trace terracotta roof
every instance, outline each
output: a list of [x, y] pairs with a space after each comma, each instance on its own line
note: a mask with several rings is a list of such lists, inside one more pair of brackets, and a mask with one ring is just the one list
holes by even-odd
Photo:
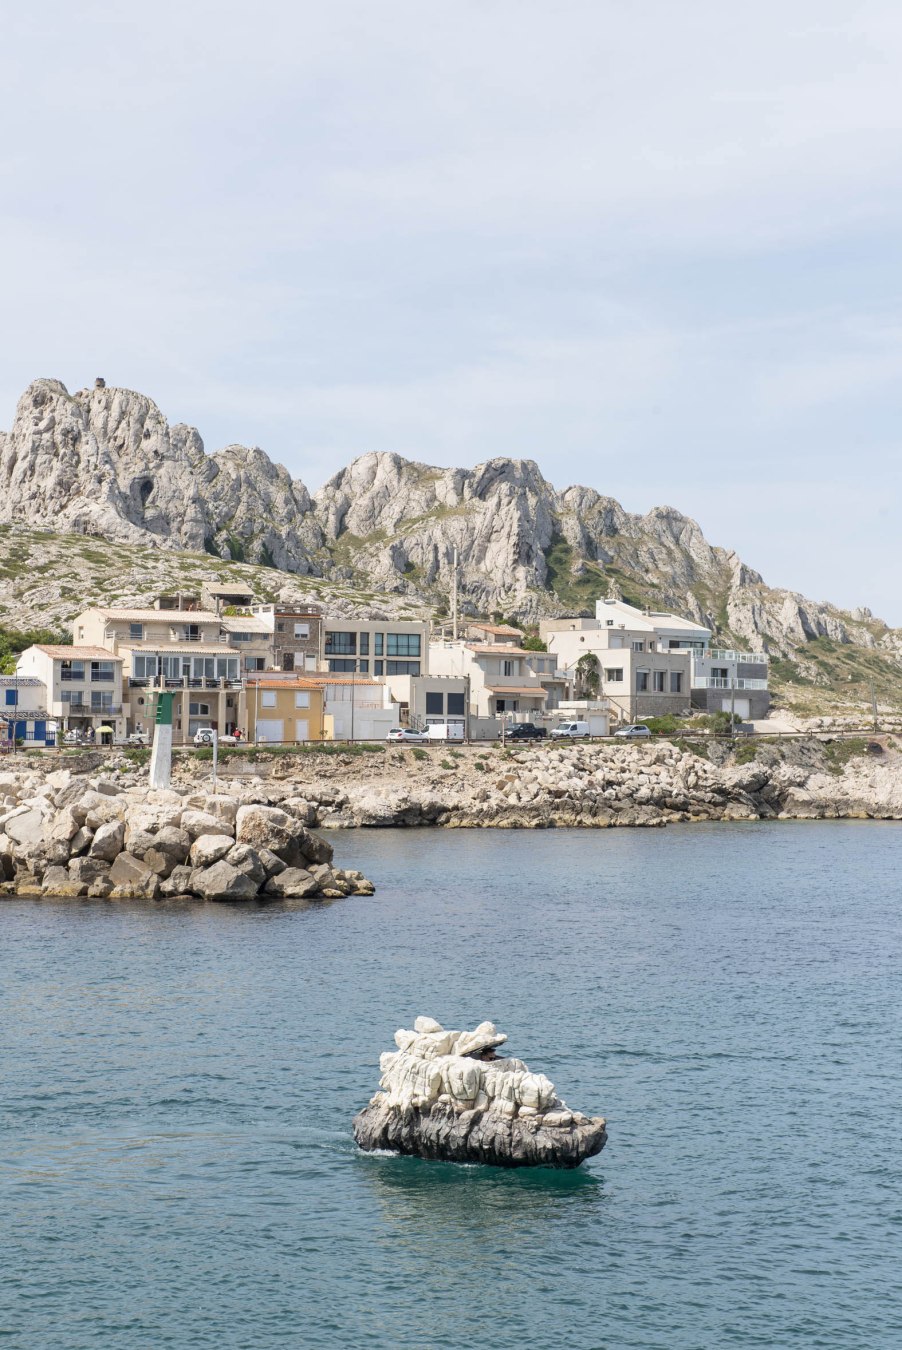
[[543, 699], [547, 697], [547, 691], [541, 688], [535, 688], [504, 686], [486, 686], [489, 692], [496, 695], [511, 696], [534, 696]]
[[36, 649], [55, 659], [96, 660], [106, 660], [121, 663], [123, 658], [115, 655], [107, 649], [90, 646], [76, 646], [36, 644]]
[[279, 690], [317, 690], [323, 687], [319, 684], [304, 680], [289, 681], [285, 680], [254, 680], [253, 685], [254, 689]]
[[468, 627], [477, 629], [481, 631], [501, 635], [514, 635], [520, 637], [523, 631], [508, 625], [495, 625], [479, 623], [469, 623]]

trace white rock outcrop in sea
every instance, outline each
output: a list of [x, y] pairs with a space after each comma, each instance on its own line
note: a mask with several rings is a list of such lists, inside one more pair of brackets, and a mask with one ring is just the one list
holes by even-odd
[[533, 1073], [518, 1059], [481, 1060], [478, 1053], [508, 1040], [491, 1022], [483, 1022], [472, 1031], [446, 1030], [432, 1018], [418, 1017], [412, 1030], [400, 1029], [394, 1034], [398, 1050], [380, 1056], [380, 1090], [354, 1119], [354, 1135], [359, 1146], [366, 1151], [385, 1149], [435, 1160], [484, 1163], [508, 1167], [541, 1166], [573, 1168], [602, 1149], [607, 1138], [604, 1118], [591, 1118], [570, 1109], [556, 1096], [554, 1086], [544, 1075]]

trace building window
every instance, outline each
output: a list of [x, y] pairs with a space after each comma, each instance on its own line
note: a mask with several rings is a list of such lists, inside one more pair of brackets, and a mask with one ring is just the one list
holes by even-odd
[[261, 691], [261, 706], [265, 708], [276, 708], [276, 690], [269, 691], [265, 691]]
[[682, 692], [682, 672], [670, 672], [670, 692], [678, 694]]
[[365, 632], [361, 632], [359, 635], [359, 655], [364, 656], [369, 656], [369, 634]]
[[405, 657], [420, 656], [420, 634], [388, 633], [387, 638], [386, 656]]
[[632, 650], [637, 652], [641, 652], [645, 650], [645, 645], [643, 641], [632, 641]]
[[612, 683], [618, 683], [623, 681], [623, 668], [605, 668], [604, 675], [605, 682]]
[[426, 715], [442, 715], [444, 712], [444, 695], [440, 692], [426, 692]]
[[514, 667], [515, 663], [511, 660], [505, 660], [503, 663], [503, 675], [507, 677], [513, 676], [515, 672]]
[[114, 682], [114, 666], [112, 661], [92, 661], [90, 665], [90, 677], [92, 682]]
[[463, 716], [465, 711], [464, 704], [464, 693], [449, 693], [447, 696], [447, 715]]
[[263, 671], [265, 668], [265, 658], [261, 657], [248, 657], [246, 660], [246, 669], [249, 671]]
[[648, 688], [648, 676], [649, 672], [645, 671], [636, 671], [636, 692], [647, 692]]
[[143, 641], [144, 637], [144, 625], [141, 623], [129, 623], [129, 639], [133, 641]]
[[609, 618], [606, 622], [606, 626], [613, 626], [614, 624], [614, 620]]
[[665, 693], [665, 671], [653, 671], [653, 682], [654, 692], [659, 693]]
[[349, 631], [331, 631], [326, 633], [325, 642], [325, 655], [355, 655], [357, 648], [357, 634]]
[[284, 633], [285, 629], [285, 623], [282, 621], [277, 621], [275, 626], [278, 633]]
[[725, 680], [729, 678], [729, 672], [728, 668], [712, 667], [711, 674], [713, 678], [717, 678]]
[[516, 712], [518, 709], [518, 700], [514, 699], [496, 699], [496, 712]]
[[374, 676], [383, 676], [384, 672], [384, 663], [381, 659], [374, 661]]
[[60, 677], [62, 681], [82, 681], [84, 678], [84, 661], [64, 660], [61, 665]]
[[310, 709], [310, 695], [309, 691], [297, 691], [295, 695], [295, 709]]
[[384, 633], [374, 633], [374, 652], [376, 656], [380, 656], [384, 655]]
[[302, 623], [296, 622], [294, 625], [294, 637], [297, 639], [308, 639], [310, 635], [309, 623]]
[[91, 705], [92, 711], [101, 711], [111, 709], [113, 705], [111, 692], [101, 691], [91, 691]]
[[404, 661], [388, 660], [386, 663], [386, 674], [390, 676], [393, 675], [419, 675], [420, 671], [420, 663], [417, 661]]
[[361, 660], [359, 663], [359, 672], [363, 674], [369, 674], [369, 664], [370, 664], [368, 660]]
[[327, 663], [327, 669], [333, 673], [352, 673], [356, 671], [356, 661], [347, 659], [330, 659]]

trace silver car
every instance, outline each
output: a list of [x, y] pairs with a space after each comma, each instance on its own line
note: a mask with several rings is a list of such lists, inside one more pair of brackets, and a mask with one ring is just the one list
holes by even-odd
[[641, 724], [629, 724], [619, 729], [614, 733], [615, 737], [626, 738], [650, 738], [651, 732], [647, 725]]

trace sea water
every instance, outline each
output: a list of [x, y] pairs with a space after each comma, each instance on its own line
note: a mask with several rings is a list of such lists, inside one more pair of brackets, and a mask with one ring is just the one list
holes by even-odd
[[[902, 826], [888, 824], [808, 822], [608, 831], [375, 831], [337, 834], [338, 858], [375, 879], [377, 896], [327, 903], [265, 906], [9, 900], [0, 904], [3, 1128], [0, 1218], [0, 1345], [38, 1350], [315, 1347], [793, 1347], [902, 1347], [900, 1016]], [[379, 1053], [421, 1012], [457, 1028], [489, 1018], [510, 1034], [509, 1050], [549, 1076], [571, 1105], [609, 1118], [609, 1145], [577, 1172], [494, 1170], [358, 1153], [349, 1126], [377, 1085]]]

